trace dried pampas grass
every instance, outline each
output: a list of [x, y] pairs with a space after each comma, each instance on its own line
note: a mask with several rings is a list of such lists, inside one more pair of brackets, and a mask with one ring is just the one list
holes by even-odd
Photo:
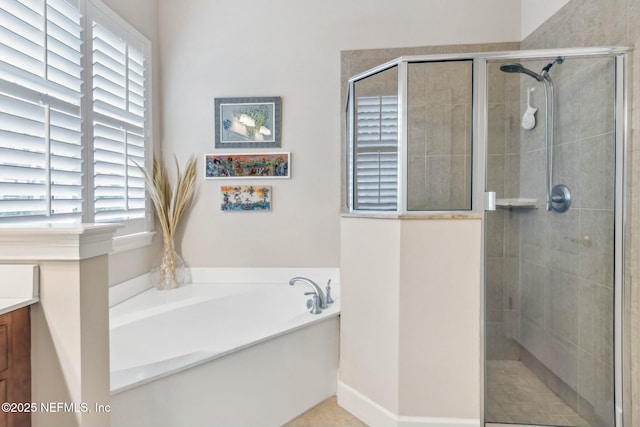
[[191, 203], [195, 192], [196, 160], [193, 155], [188, 159], [183, 173], [181, 173], [180, 166], [176, 157], [174, 158], [177, 174], [177, 182], [174, 190], [172, 186], [166, 169], [154, 155], [153, 162], [153, 173], [149, 174], [146, 170], [138, 165], [144, 174], [147, 190], [153, 204], [161, 229], [164, 244], [162, 261], [159, 267], [159, 274], [157, 287], [161, 289], [177, 287], [180, 280], [176, 275], [176, 262], [182, 263], [182, 259], [176, 260], [178, 256], [175, 252], [173, 238], [177, 228], [187, 209]]

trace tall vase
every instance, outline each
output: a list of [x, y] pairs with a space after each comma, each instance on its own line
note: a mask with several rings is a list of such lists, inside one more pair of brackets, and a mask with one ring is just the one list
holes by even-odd
[[172, 236], [163, 235], [163, 248], [160, 260], [155, 264], [151, 270], [151, 279], [157, 289], [162, 290], [175, 289], [180, 285], [185, 283], [190, 279], [188, 271], [182, 258], [175, 250], [174, 240]]

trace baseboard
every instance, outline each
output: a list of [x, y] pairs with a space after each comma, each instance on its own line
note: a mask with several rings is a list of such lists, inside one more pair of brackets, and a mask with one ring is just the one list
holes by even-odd
[[461, 418], [428, 417], [404, 416], [395, 414], [391, 411], [373, 401], [358, 391], [338, 380], [337, 389], [337, 398], [338, 404], [371, 427], [385, 426], [394, 427], [481, 427], [480, 419]]

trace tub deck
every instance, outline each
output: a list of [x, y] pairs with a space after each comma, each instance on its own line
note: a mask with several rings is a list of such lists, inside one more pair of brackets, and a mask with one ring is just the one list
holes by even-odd
[[310, 314], [306, 308], [306, 302], [309, 297], [303, 294], [311, 289], [301, 283], [289, 287], [288, 282], [274, 283], [222, 283], [216, 282], [187, 284], [173, 290], [160, 291], [151, 288], [110, 308], [111, 393], [115, 394], [143, 384], [228, 355], [246, 348], [339, 315], [340, 311], [340, 287], [332, 281], [332, 294], [335, 302], [318, 315]]

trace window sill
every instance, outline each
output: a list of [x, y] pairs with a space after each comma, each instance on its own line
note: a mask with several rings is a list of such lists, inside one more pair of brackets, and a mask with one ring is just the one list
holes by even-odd
[[153, 236], [157, 233], [154, 231], [147, 231], [145, 232], [138, 233], [122, 236], [113, 237], [113, 247], [110, 254], [117, 254], [152, 245]]

